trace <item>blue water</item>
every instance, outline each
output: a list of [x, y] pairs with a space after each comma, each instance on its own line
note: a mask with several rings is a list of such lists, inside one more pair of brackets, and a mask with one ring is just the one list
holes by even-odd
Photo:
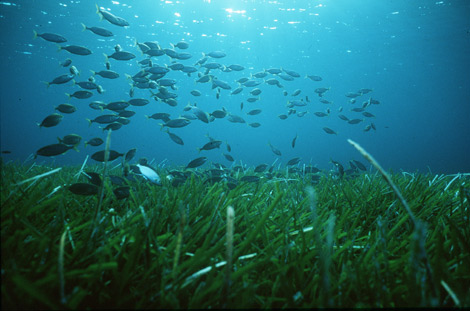
[[[224, 1], [220, 0], [152, 1], [97, 1], [99, 6], [128, 21], [131, 26], [122, 28], [100, 19], [93, 1], [25, 1], [0, 2], [1, 56], [1, 151], [12, 151], [2, 155], [4, 160], [25, 160], [43, 146], [57, 142], [57, 137], [75, 133], [84, 137], [77, 151], [72, 150], [55, 158], [38, 157], [37, 162], [63, 165], [83, 163], [85, 157], [105, 147], [84, 147], [83, 142], [97, 136], [105, 139], [106, 135], [95, 122], [90, 127], [85, 118], [94, 118], [102, 113], [87, 107], [92, 100], [108, 102], [129, 99], [130, 81], [123, 74], [135, 75], [141, 68], [136, 62], [145, 58], [133, 42], [158, 41], [163, 49], [182, 40], [189, 43], [190, 60], [178, 61], [191, 66], [201, 58], [203, 52], [224, 51], [227, 57], [213, 60], [225, 65], [240, 64], [246, 68], [240, 72], [210, 72], [236, 89], [238, 79], [268, 68], [283, 68], [299, 72], [302, 76], [291, 81], [280, 80], [284, 89], [262, 83], [260, 101], [247, 103], [250, 88], [235, 96], [222, 89], [219, 100], [209, 84], [195, 84], [197, 73], [189, 77], [178, 71], [170, 71], [165, 78], [177, 79], [178, 107], [172, 107], [151, 99], [149, 90], [135, 89], [134, 98], [148, 98], [152, 102], [148, 106], [127, 108], [137, 112], [129, 124], [112, 133], [111, 148], [122, 153], [137, 147], [136, 158], [145, 157], [158, 163], [166, 159], [170, 165], [185, 165], [197, 156], [207, 156], [210, 161], [231, 165], [221, 153], [227, 153], [225, 142], [220, 149], [197, 152], [209, 140], [206, 135], [230, 143], [235, 161], [250, 165], [274, 162], [277, 158], [268, 145], [269, 141], [283, 153], [278, 162], [285, 163], [295, 156], [324, 169], [332, 169], [331, 159], [346, 164], [351, 159], [366, 161], [346, 140], [350, 138], [363, 146], [387, 169], [441, 173], [470, 172], [470, 1], [384, 1], [380, 0], [282, 1]], [[81, 89], [69, 83], [47, 87], [43, 82], [69, 72], [58, 64], [69, 57], [81, 72], [76, 81], [85, 81], [93, 70], [105, 70], [105, 54], [112, 54], [116, 43], [138, 57], [129, 61], [110, 60], [111, 69], [121, 74], [120, 79], [108, 80], [97, 76], [96, 80], [105, 90], [104, 94], [95, 93], [91, 99], [69, 99], [65, 94]], [[184, 140], [184, 146], [175, 144], [154, 120], [143, 117], [158, 112], [168, 112], [175, 119], [189, 102], [208, 112], [223, 107], [248, 121], [262, 123], [258, 129], [219, 118], [208, 124], [195, 120], [187, 127], [170, 130]], [[33, 41], [33, 30], [60, 34], [68, 39], [67, 44], [87, 46], [94, 53], [87, 56], [74, 55], [64, 51], [57, 52], [57, 44], [38, 38]], [[36, 126], [59, 105], [67, 102], [74, 104], [79, 111], [69, 115], [56, 127], [42, 128]], [[306, 96], [311, 100], [306, 107], [297, 107], [297, 111], [309, 111], [303, 118], [292, 114], [286, 121], [276, 116], [287, 113], [286, 102]], [[371, 97], [381, 102], [366, 108], [376, 118], [367, 118], [349, 109], [360, 106]], [[106, 38], [82, 29], [81, 23], [105, 28], [114, 32], [114, 37]], [[374, 91], [358, 98], [353, 105], [344, 94], [368, 87]], [[334, 103], [330, 105], [322, 104], [314, 92], [317, 87], [330, 87], [323, 97]], [[340, 106], [347, 117], [366, 119], [359, 124], [352, 125], [338, 118]], [[172, 64], [167, 55], [153, 58], [156, 65]], [[313, 112], [331, 110], [330, 117], [318, 118]], [[314, 83], [304, 75], [320, 75], [324, 80]], [[246, 112], [256, 108], [263, 110], [258, 116], [247, 116]], [[378, 130], [362, 131], [372, 121]], [[197, 98], [189, 93], [195, 88], [204, 94]], [[334, 129], [338, 135], [328, 135], [322, 127]], [[298, 97], [290, 96], [297, 89], [303, 90]], [[296, 147], [292, 148], [291, 141], [297, 135]]]

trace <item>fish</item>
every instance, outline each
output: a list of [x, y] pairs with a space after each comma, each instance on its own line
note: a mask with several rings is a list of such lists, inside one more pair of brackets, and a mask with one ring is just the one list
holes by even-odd
[[306, 75], [306, 78], [312, 79], [311, 80], [316, 82], [324, 80], [322, 78], [322, 77], [314, 75]]
[[82, 22], [83, 31], [88, 30], [100, 36], [106, 37], [110, 37], [115, 35], [110, 31], [104, 28], [98, 27], [88, 27], [84, 24]]
[[286, 68], [282, 68], [282, 70], [290, 76], [295, 78], [300, 77], [300, 74], [294, 71], [285, 69]]
[[247, 176], [243, 176], [240, 180], [240, 181], [245, 182], [258, 182], [260, 179], [260, 177], [255, 175], [245, 175]]
[[118, 101], [109, 103], [105, 106], [104, 105], [104, 109], [107, 109], [113, 111], [119, 111], [123, 110], [128, 107], [129, 107], [130, 104], [126, 101]]
[[248, 80], [242, 84], [246, 87], [254, 87], [262, 83], [262, 81], [252, 80]]
[[73, 45], [70, 45], [66, 46], [59, 46], [58, 48], [59, 52], [61, 50], [65, 50], [70, 53], [72, 54], [84, 56], [92, 54], [92, 51], [87, 48], [82, 46]]
[[229, 154], [223, 153], [224, 156], [228, 161], [233, 162], [234, 162], [234, 158]]
[[164, 124], [160, 124], [161, 128], [166, 127], [175, 128], [179, 128], [184, 127], [190, 124], [190, 120], [189, 120], [185, 118], [176, 118], [178, 119], [173, 119], [169, 120], [165, 123]]
[[160, 177], [156, 171], [155, 171], [151, 168], [150, 167], [139, 164], [135, 165], [138, 167], [140, 172], [145, 179], [157, 185], [161, 185], [161, 181]]
[[98, 194], [99, 189], [97, 185], [85, 183], [74, 183], [68, 187], [68, 190], [73, 193], [79, 195], [94, 195]]
[[324, 93], [330, 89], [331, 88], [327, 88], [322, 87], [318, 88], [317, 88], [313, 91], [318, 94], [318, 96], [322, 97]]
[[157, 120], [163, 120], [164, 122], [168, 122], [170, 119], [170, 114], [168, 113], [154, 113], [154, 114], [150, 116], [146, 115], [144, 116], [148, 119], [151, 118]]
[[101, 138], [95, 137], [97, 138], [93, 138], [84, 143], [85, 147], [88, 145], [94, 146], [98, 146], [104, 143], [104, 142]]
[[118, 115], [121, 117], [128, 118], [133, 116], [137, 113], [135, 111], [127, 110], [123, 110], [121, 111], [120, 111]]
[[191, 95], [196, 96], [200, 96], [203, 94], [198, 90], [192, 90], [190, 93]]
[[59, 76], [55, 78], [50, 82], [44, 82], [47, 86], [48, 87], [53, 84], [63, 84], [68, 82], [72, 80], [75, 76], [74, 74], [65, 74], [60, 76]]
[[254, 172], [260, 173], [266, 170], [266, 169], [268, 165], [266, 164], [259, 164], [259, 165], [255, 167]]
[[91, 70], [92, 74], [94, 75], [98, 75], [104, 78], [111, 79], [115, 79], [119, 77], [119, 74], [117, 72], [110, 70], [102, 70], [98, 72]]
[[277, 68], [268, 68], [270, 69], [266, 69], [265, 71], [271, 74], [272, 74], [276, 75], [281, 73], [282, 71], [281, 69]]
[[212, 116], [216, 118], [224, 118], [227, 114], [227, 112], [223, 106], [222, 110], [215, 110], [211, 113], [209, 114]]
[[209, 115], [205, 112], [196, 106], [193, 106], [191, 110], [197, 118], [198, 119], [205, 123], [209, 123]]
[[250, 111], [246, 114], [249, 115], [257, 115], [263, 111], [260, 109], [255, 109]]
[[298, 136], [296, 133], [296, 135], [293, 139], [291, 144], [293, 149], [294, 147], [295, 149], [296, 141], [296, 140]]
[[203, 53], [203, 56], [208, 56], [214, 58], [222, 58], [226, 56], [226, 54], [224, 52], [220, 51], [213, 51], [209, 53], [206, 53], [208, 54]]
[[114, 189], [113, 188], [113, 192], [117, 199], [120, 200], [127, 198], [130, 196], [130, 187], [128, 186], [120, 186], [122, 187], [118, 187]]
[[279, 150], [273, 146], [269, 141], [268, 144], [270, 147], [273, 153], [279, 156], [281, 156], [282, 155], [280, 150]]
[[84, 89], [91, 90], [99, 89], [98, 88], [99, 84], [98, 86], [96, 83], [90, 81], [86, 81], [76, 82], [74, 80], [74, 86], [75, 84]]
[[294, 79], [295, 78], [287, 74], [282, 73], [277, 76], [286, 81], [293, 81]]
[[351, 124], [357, 124], [363, 121], [362, 119], [351, 119], [353, 120], [349, 120], [348, 123]]
[[125, 61], [133, 59], [136, 57], [133, 53], [124, 51], [117, 51], [110, 55], [108, 55], [104, 53], [103, 54], [107, 60], [110, 58], [117, 60]]
[[86, 171], [88, 172], [84, 172], [84, 176], [88, 179], [88, 181], [92, 183], [93, 185], [100, 186], [102, 185], [102, 180], [99, 173], [94, 172], [90, 172]]
[[107, 124], [112, 123], [116, 121], [120, 118], [119, 115], [114, 114], [110, 114], [108, 115], [101, 115], [92, 120], [88, 119], [87, 120], [89, 123], [90, 126], [92, 123]]
[[177, 135], [172, 133], [167, 130], [166, 132], [167, 132], [171, 140], [180, 145], [184, 145], [184, 143], [182, 139], [178, 136]]
[[355, 160], [353, 160], [353, 161], [358, 168], [363, 171], [367, 171], [367, 169], [364, 164], [359, 161]]
[[227, 118], [229, 122], [236, 123], [246, 123], [246, 121], [241, 117], [236, 115], [230, 114], [229, 114], [228, 118]]
[[254, 88], [256, 89], [252, 89], [250, 92], [251, 95], [256, 96], [262, 93], [262, 90], [258, 88]]
[[36, 159], [37, 155], [49, 157], [50, 156], [56, 156], [62, 154], [66, 152], [70, 149], [74, 149], [78, 151], [74, 146], [69, 146], [64, 144], [56, 143], [58, 144], [53, 144], [45, 146], [37, 150], [34, 157]]
[[362, 95], [362, 93], [357, 93], [349, 92], [345, 94], [346, 97], [351, 98], [355, 98]]
[[52, 113], [54, 114], [49, 115], [45, 118], [43, 120], [40, 124], [37, 125], [40, 127], [52, 127], [57, 125], [62, 121], [63, 115], [56, 113]]
[[349, 117], [348, 119], [345, 115], [339, 114], [341, 115], [338, 115], [339, 118], [345, 121], [349, 121]]
[[72, 61], [70, 58], [65, 59], [62, 63], [61, 61], [60, 66], [65, 67], [69, 67], [67, 66], [71, 65]]
[[33, 30], [33, 35], [34, 33], [33, 39], [35, 39], [38, 37], [39, 37], [47, 41], [57, 43], [62, 43], [67, 42], [67, 39], [64, 37], [58, 34], [50, 33], [44, 33], [40, 34], [35, 30]]
[[62, 138], [58, 137], [58, 139], [59, 143], [71, 146], [75, 146], [79, 144], [82, 138], [82, 137], [76, 134], [71, 134], [67, 135]]
[[323, 112], [314, 112], [315, 115], [319, 117], [324, 117], [329, 115]]
[[257, 128], [261, 126], [261, 124], [257, 122], [254, 122], [252, 123], [247, 124], [251, 127], [256, 128]]
[[175, 44], [169, 44], [174, 48], [185, 49], [189, 48], [189, 43], [185, 42], [186, 41], [181, 41]]
[[220, 148], [220, 146], [222, 143], [222, 141], [218, 140], [211, 140], [210, 142], [206, 143], [203, 147], [199, 148], [197, 148], [199, 152], [203, 150], [211, 150], [216, 148]]
[[119, 122], [115, 122], [111, 123], [107, 125], [105, 125], [107, 126], [101, 129], [104, 131], [106, 131], [111, 129], [111, 130], [115, 131], [121, 128], [123, 124]]
[[61, 104], [57, 106], [56, 105], [55, 110], [56, 110], [62, 113], [65, 113], [70, 114], [76, 111], [77, 110], [76, 107], [70, 104]]
[[227, 141], [226, 143], [227, 151], [230, 152], [231, 152], [231, 148], [230, 143], [229, 145]]
[[[105, 149], [101, 151], [96, 152], [90, 157], [94, 160], [99, 162], [103, 162], [105, 161], [104, 157], [105, 153]], [[116, 159], [121, 156], [125, 156], [124, 155], [123, 153], [120, 153], [114, 150], [109, 150], [109, 157], [108, 161], [112, 161]]]
[[151, 102], [147, 99], [141, 98], [133, 98], [128, 101], [129, 104], [133, 106], [144, 106], [150, 103]]
[[362, 114], [366, 117], [375, 117], [375, 115], [373, 115], [373, 114], [366, 111], [365, 110]]
[[302, 90], [298, 89], [294, 91], [291, 96], [296, 96], [300, 94], [302, 92], [300, 91]]
[[124, 157], [124, 161], [127, 162], [128, 162], [133, 159], [135, 155], [137, 150], [136, 148], [133, 148], [131, 149], [127, 152], [126, 153]]
[[100, 15], [103, 20], [103, 18], [105, 19], [112, 24], [122, 27], [129, 26], [129, 24], [126, 20], [111, 13], [107, 11], [103, 10], [97, 5], [96, 4], [97, 11], [96, 13]]
[[231, 64], [233, 65], [229, 65], [228, 67], [230, 70], [237, 71], [241, 71], [245, 69], [245, 67], [241, 65], [235, 64]]
[[291, 159], [287, 162], [287, 166], [290, 166], [295, 165], [299, 163], [301, 159], [300, 157], [296, 157]]
[[191, 161], [187, 164], [186, 168], [194, 168], [198, 167], [202, 165], [207, 161], [207, 157], [200, 157]]
[[76, 97], [74, 98], [81, 99], [85, 99], [89, 98], [94, 95], [93, 94], [92, 92], [84, 90], [78, 90], [80, 91], [75, 91], [75, 92], [71, 94], [65, 93], [69, 98]]
[[323, 127], [323, 129], [326, 133], [331, 134], [336, 134], [334, 135], [338, 134], [333, 130], [327, 127]]

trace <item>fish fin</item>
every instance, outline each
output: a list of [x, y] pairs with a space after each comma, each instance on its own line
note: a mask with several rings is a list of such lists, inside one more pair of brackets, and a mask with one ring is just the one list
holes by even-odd
[[83, 27], [82, 31], [85, 31], [87, 28], [85, 24], [83, 23], [81, 23], [82, 27]]
[[104, 57], [105, 56], [107, 62], [109, 59], [109, 58], [107, 54], [103, 53]]
[[36, 39], [38, 36], [38, 34], [36, 30], [33, 30], [33, 39]]
[[92, 120], [87, 118], [86, 120], [89, 122], [89, 126], [93, 125], [92, 124]]
[[50, 83], [50, 82], [42, 81], [45, 85], [46, 83], [46, 85], [49, 89]]
[[58, 43], [57, 45], [58, 49], [57, 52], [59, 52], [63, 49], [62, 46], [61, 47]]
[[73, 96], [72, 95], [68, 93], [65, 93], [66, 97], [67, 95], [69, 99]]
[[92, 75], [96, 75], [96, 72], [94, 70], [90, 70], [92, 74]]

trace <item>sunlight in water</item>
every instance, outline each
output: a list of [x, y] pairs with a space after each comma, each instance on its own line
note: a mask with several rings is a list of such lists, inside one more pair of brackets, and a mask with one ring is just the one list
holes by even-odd
[[231, 8], [228, 8], [224, 10], [230, 14], [245, 14], [246, 12], [246, 10], [235, 10]]

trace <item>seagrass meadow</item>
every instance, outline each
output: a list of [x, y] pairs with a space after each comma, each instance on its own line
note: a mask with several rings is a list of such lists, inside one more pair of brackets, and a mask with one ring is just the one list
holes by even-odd
[[[341, 178], [325, 170], [315, 174], [290, 174], [282, 170], [269, 179], [250, 170], [231, 173], [238, 180], [245, 175], [261, 176], [258, 182], [240, 182], [231, 189], [223, 182], [210, 182], [198, 167], [183, 184], [173, 186], [164, 177], [162, 187], [138, 179], [129, 183], [129, 197], [117, 199], [110, 181], [105, 178], [100, 195], [80, 196], [67, 190], [68, 185], [85, 180], [78, 166], [53, 167], [9, 162], [1, 165], [1, 309], [56, 309], [259, 308], [366, 307], [470, 307], [470, 181], [468, 175], [439, 175], [398, 172], [390, 173], [391, 179], [408, 203], [411, 214], [406, 211], [385, 179], [375, 170]], [[87, 171], [102, 172], [103, 165], [87, 165]], [[120, 168], [109, 168], [108, 174], [121, 175]], [[166, 168], [157, 172], [165, 177]]]

